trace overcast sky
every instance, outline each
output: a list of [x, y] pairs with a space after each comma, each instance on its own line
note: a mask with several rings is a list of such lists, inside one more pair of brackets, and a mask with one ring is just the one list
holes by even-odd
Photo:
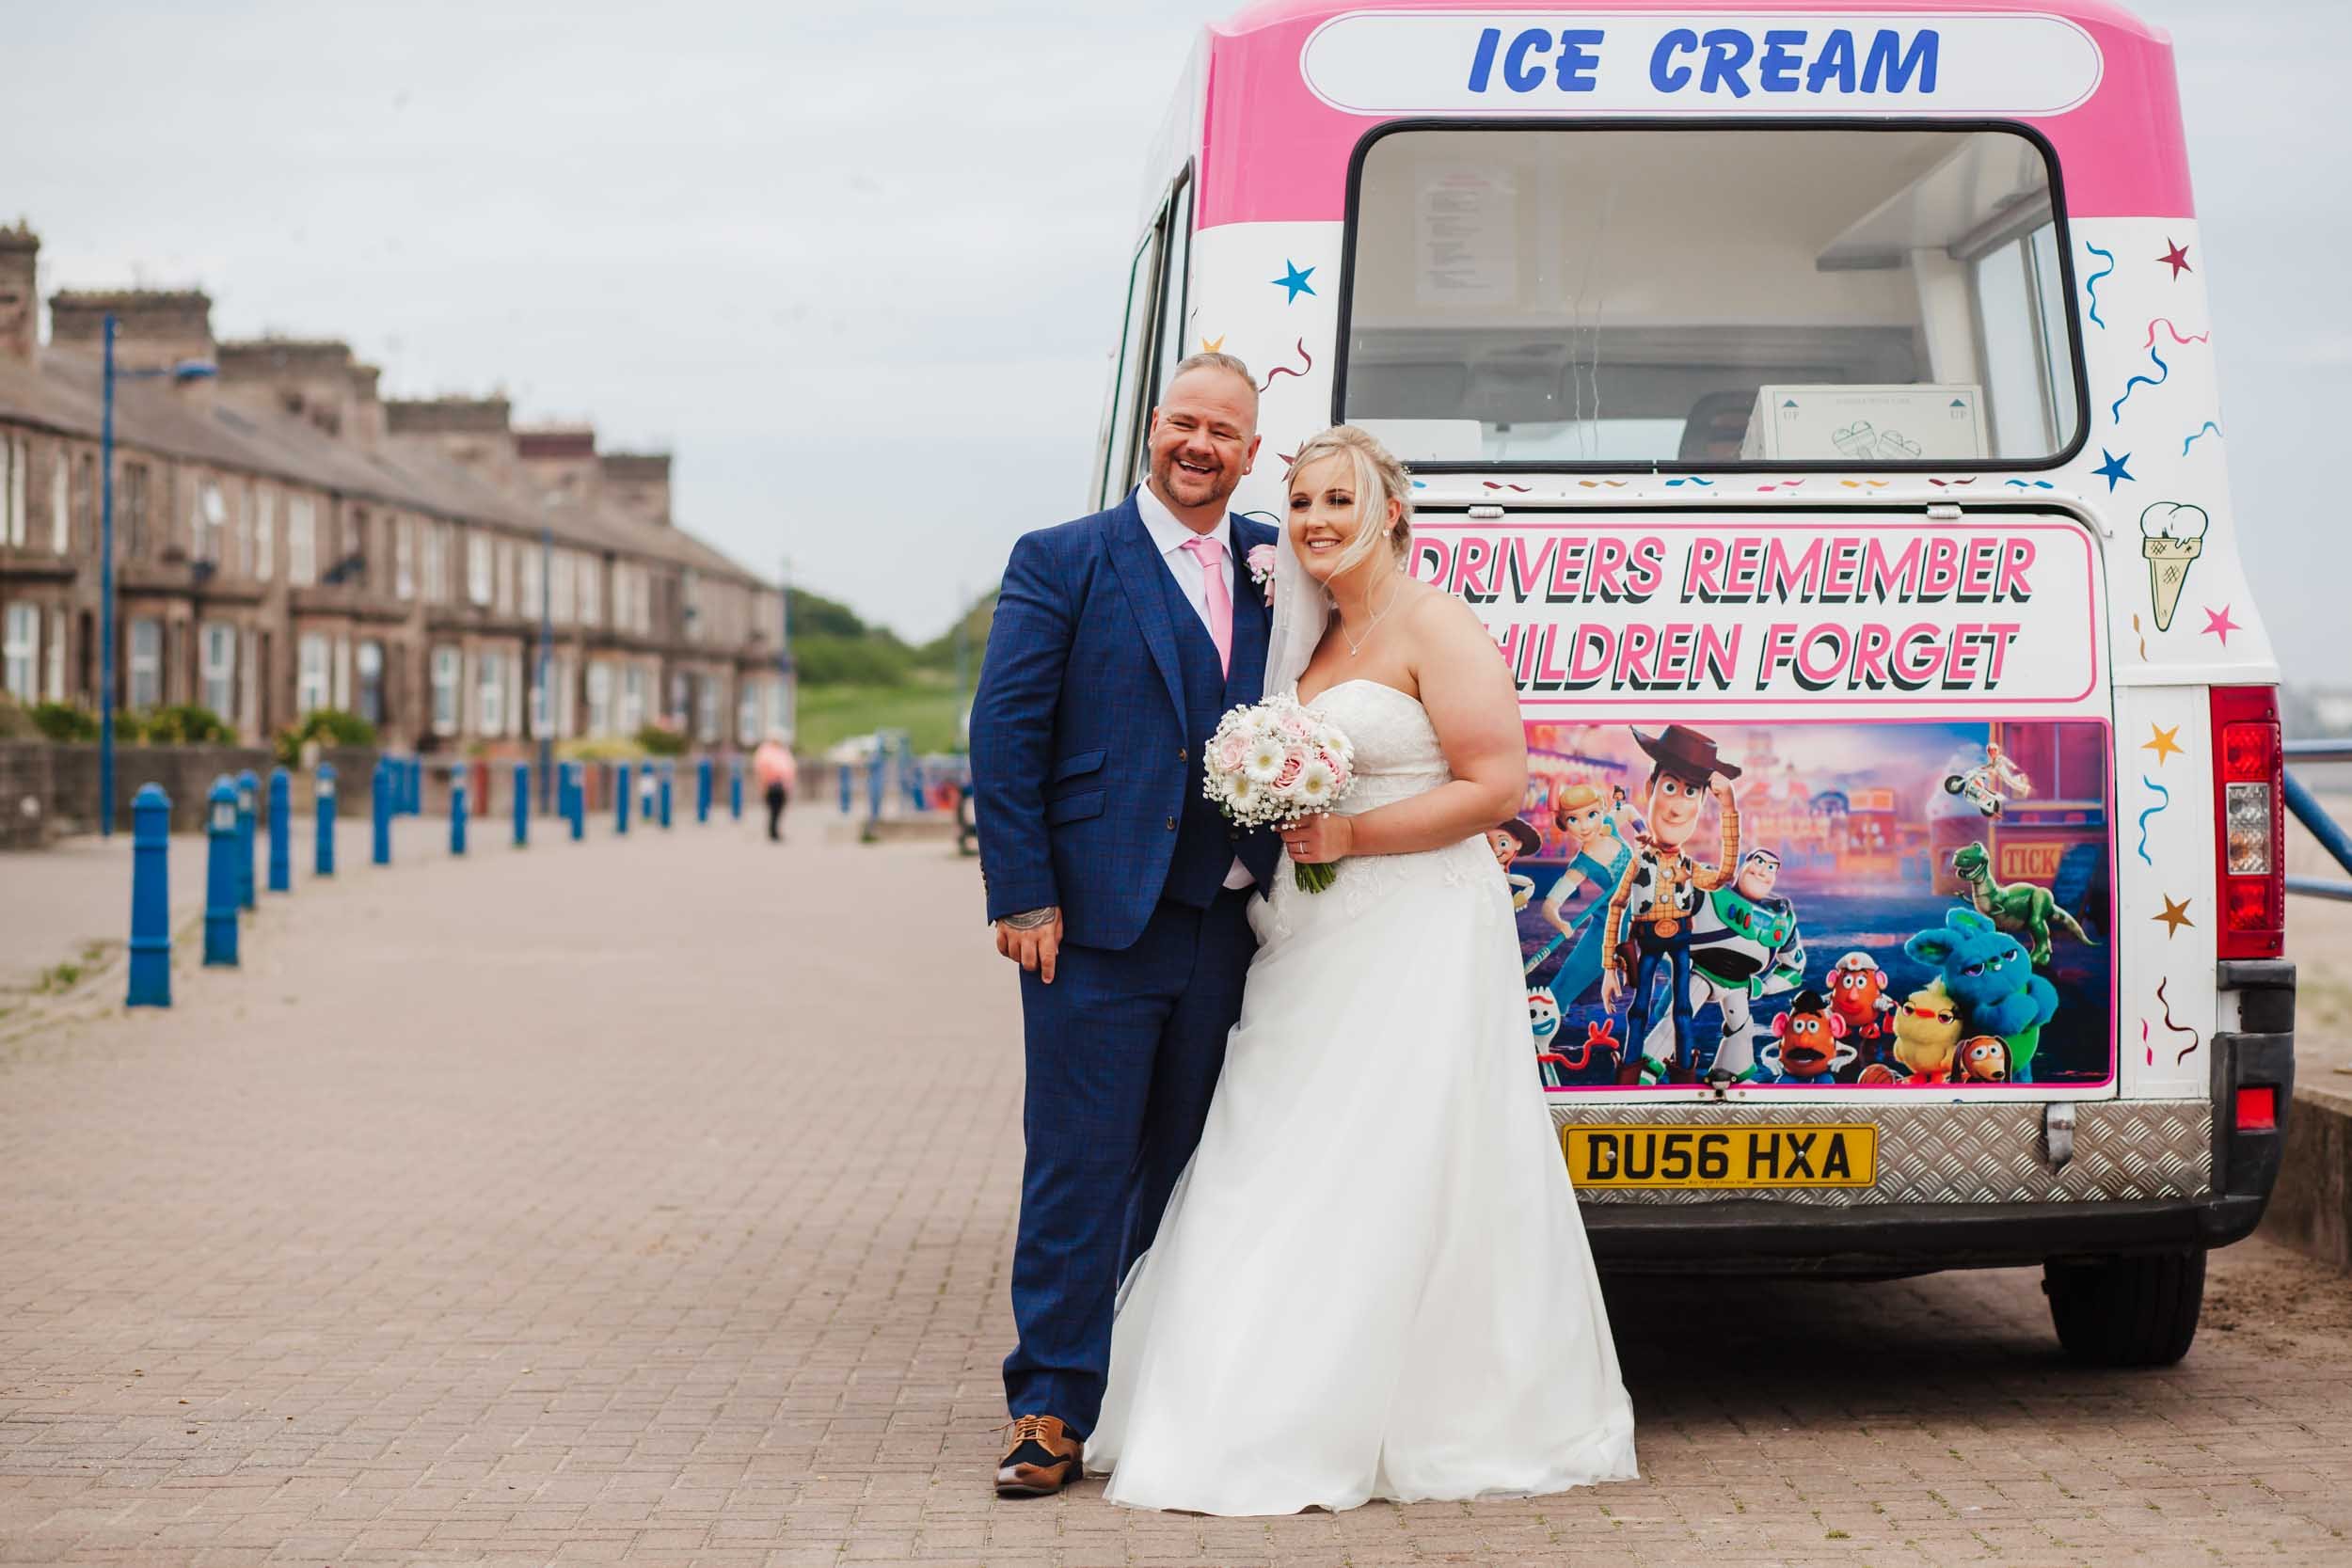
[[[494, 0], [411, 0], [400, 7], [86, 2], [27, 8], [10, 20], [8, 92], [0, 95], [0, 220], [23, 213], [44, 238], [42, 288], [201, 284], [214, 297], [216, 334], [339, 336], [384, 369], [388, 395], [509, 391], [524, 420], [591, 419], [605, 446], [673, 449], [679, 519], [766, 573], [788, 553], [798, 579], [920, 640], [937, 634], [962, 597], [991, 586], [1016, 534], [1079, 511], [1140, 195], [1140, 160], [1200, 21], [1236, 8], [1181, 0], [896, 0], [516, 6]], [[2282, 659], [2312, 678], [2352, 667], [2336, 637], [2352, 577], [2352, 528], [2331, 482], [2348, 440], [2332, 423], [2352, 378], [2352, 223], [2338, 171], [2352, 154], [2352, 8], [2334, 0], [2144, 0], [2137, 9], [2175, 33], [2243, 540]]]

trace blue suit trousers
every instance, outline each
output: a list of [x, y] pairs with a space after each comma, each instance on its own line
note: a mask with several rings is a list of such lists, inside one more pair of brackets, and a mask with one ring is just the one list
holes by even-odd
[[1009, 1411], [1059, 1417], [1079, 1437], [1093, 1431], [1107, 1375], [1114, 1299], [1127, 1269], [1150, 1246], [1172, 1189], [1200, 1140], [1256, 942], [1246, 920], [1249, 892], [1228, 890], [1203, 910], [1163, 899], [1135, 944], [1121, 951], [1065, 944], [1051, 986], [1025, 971], [1021, 977], [1026, 1034], [1025, 1163], [1011, 1291], [1020, 1343], [1003, 1367]]

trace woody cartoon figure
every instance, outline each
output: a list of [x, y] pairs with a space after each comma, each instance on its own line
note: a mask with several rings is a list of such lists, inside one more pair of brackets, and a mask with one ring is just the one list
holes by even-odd
[[[1685, 726], [1670, 724], [1655, 737], [1634, 729], [1635, 741], [1653, 761], [1644, 805], [1647, 830], [1639, 834], [1611, 900], [1604, 928], [1629, 931], [1630, 945], [1638, 955], [1627, 1036], [1629, 1041], [1648, 1041], [1657, 974], [1661, 965], [1668, 969], [1673, 1047], [1668, 1082], [1692, 1083], [1692, 932], [1703, 896], [1733, 881], [1740, 859], [1739, 817], [1731, 784], [1742, 769], [1719, 758], [1713, 739]], [[1713, 866], [1694, 863], [1684, 850], [1699, 828], [1703, 792], [1715, 796], [1722, 817], [1720, 857]], [[1622, 944], [1607, 952], [1601, 984], [1603, 1007], [1614, 1011], [1625, 992], [1628, 953]]]

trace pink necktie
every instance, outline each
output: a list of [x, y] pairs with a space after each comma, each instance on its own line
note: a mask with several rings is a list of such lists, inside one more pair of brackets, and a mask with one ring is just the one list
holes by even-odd
[[1197, 536], [1184, 542], [1183, 546], [1200, 561], [1204, 572], [1204, 593], [1209, 632], [1219, 654], [1221, 672], [1229, 675], [1232, 632], [1232, 604], [1220, 566], [1224, 552], [1223, 541], [1213, 536]]

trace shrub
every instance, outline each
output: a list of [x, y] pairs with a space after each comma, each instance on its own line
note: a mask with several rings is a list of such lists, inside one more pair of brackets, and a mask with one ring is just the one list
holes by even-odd
[[25, 712], [7, 693], [0, 693], [0, 738], [12, 738], [27, 733], [29, 726]]
[[614, 737], [586, 737], [564, 741], [557, 746], [557, 755], [561, 760], [586, 762], [612, 762], [635, 760], [644, 754], [643, 749], [634, 741]]
[[212, 710], [198, 704], [177, 704], [151, 709], [139, 718], [140, 738], [151, 744], [194, 744], [225, 743], [234, 739], [229, 726]]
[[377, 727], [367, 720], [345, 710], [324, 708], [308, 711], [296, 724], [279, 731], [273, 740], [273, 751], [280, 765], [297, 767], [305, 745], [314, 740], [328, 746], [361, 747], [376, 745]]
[[652, 724], [647, 724], [640, 729], [635, 738], [636, 744], [644, 753], [656, 756], [672, 757], [684, 755], [689, 751], [689, 741], [682, 730], [675, 731]]
[[95, 741], [99, 737], [100, 722], [96, 714], [76, 705], [50, 702], [37, 704], [30, 711], [30, 721], [36, 730], [49, 740], [68, 743]]

